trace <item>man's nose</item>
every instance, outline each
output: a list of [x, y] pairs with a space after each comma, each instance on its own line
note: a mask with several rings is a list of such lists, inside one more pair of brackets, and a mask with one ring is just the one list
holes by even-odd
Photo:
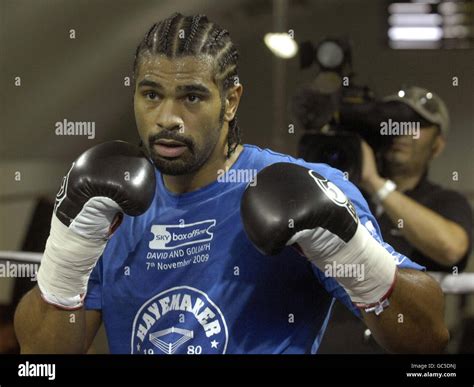
[[179, 113], [179, 109], [175, 102], [171, 100], [164, 100], [159, 108], [157, 112], [156, 125], [162, 130], [167, 130], [171, 131], [176, 130], [181, 130], [184, 126], [184, 122]]
[[407, 144], [411, 143], [412, 137], [408, 135], [397, 135], [399, 136], [394, 136], [394, 137], [393, 141], [397, 143], [403, 143]]

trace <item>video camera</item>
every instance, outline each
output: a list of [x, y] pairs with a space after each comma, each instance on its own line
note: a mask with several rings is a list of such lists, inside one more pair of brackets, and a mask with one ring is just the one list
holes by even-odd
[[310, 162], [325, 163], [343, 171], [353, 183], [357, 184], [360, 180], [362, 164], [361, 139], [365, 140], [374, 150], [380, 165], [382, 152], [391, 145], [393, 136], [380, 135], [380, 123], [385, 120], [384, 105], [376, 100], [374, 93], [366, 86], [353, 85], [353, 76], [350, 44], [346, 41], [339, 39], [325, 39], [315, 47], [309, 42], [305, 42], [300, 45], [300, 68], [308, 68], [314, 63], [319, 67], [319, 71], [312, 84], [301, 89], [293, 98], [292, 103], [293, 113], [305, 130], [305, 134], [300, 139], [298, 147], [298, 156]]

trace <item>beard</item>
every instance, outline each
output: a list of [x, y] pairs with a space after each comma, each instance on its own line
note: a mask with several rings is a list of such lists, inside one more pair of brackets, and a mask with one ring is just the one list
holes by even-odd
[[[222, 104], [218, 122], [215, 127], [211, 130], [204, 143], [200, 145], [196, 143], [194, 139], [182, 135], [176, 131], [165, 130], [153, 135], [149, 135], [147, 147], [149, 155], [156, 167], [162, 174], [175, 176], [191, 174], [199, 170], [207, 161], [210, 157], [218, 142], [223, 125], [224, 108]], [[165, 139], [177, 141], [183, 143], [187, 148], [180, 156], [174, 157], [165, 157], [159, 154], [153, 145], [161, 139]]]
[[410, 170], [410, 166], [409, 159], [407, 159], [407, 155], [398, 155], [393, 151], [389, 151], [384, 155], [383, 159], [384, 173], [389, 177], [397, 176], [401, 174], [406, 174]]

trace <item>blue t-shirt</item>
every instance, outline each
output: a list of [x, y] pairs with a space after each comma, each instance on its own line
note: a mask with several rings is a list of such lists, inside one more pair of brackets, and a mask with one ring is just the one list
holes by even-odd
[[295, 163], [312, 169], [338, 186], [351, 200], [361, 221], [394, 257], [400, 268], [423, 269], [382, 241], [379, 228], [364, 199], [356, 187], [344, 178], [342, 172], [323, 164], [313, 164], [251, 145], [245, 145], [242, 153], [229, 171], [219, 175], [216, 181], [193, 192], [177, 195], [169, 192], [164, 186], [160, 172], [156, 170], [157, 188], [154, 200], [147, 212], [137, 217], [125, 216], [122, 224], [110, 240], [90, 279], [85, 303], [86, 309], [101, 309], [111, 353], [182, 354], [241, 354], [316, 353], [325, 330], [334, 299], [338, 299], [360, 317], [359, 311], [354, 307], [345, 291], [334, 278], [328, 277], [290, 246], [276, 256], [264, 256], [255, 249], [245, 234], [240, 215], [241, 197], [248, 183], [258, 171], [276, 162]]

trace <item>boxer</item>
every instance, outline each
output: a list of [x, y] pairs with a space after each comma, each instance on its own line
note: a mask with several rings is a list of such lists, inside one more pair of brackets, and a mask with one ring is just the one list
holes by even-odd
[[[238, 52], [228, 32], [202, 15], [188, 16], [176, 14], [152, 26], [136, 49], [134, 107], [136, 122], [146, 157], [124, 145], [106, 143], [90, 149], [74, 163], [59, 194], [50, 235], [38, 277], [38, 287], [25, 296], [16, 310], [15, 327], [23, 352], [86, 352], [101, 322], [105, 324], [110, 352], [135, 354], [316, 353], [327, 325], [334, 300], [339, 300], [366, 323], [382, 346], [393, 352], [441, 352], [449, 337], [443, 318], [443, 295], [436, 282], [423, 272], [423, 268], [382, 241], [378, 225], [357, 188], [345, 179], [341, 171], [250, 145], [242, 145], [236, 115], [243, 89], [238, 76]], [[133, 177], [124, 181], [124, 166]], [[248, 179], [229, 176], [253, 176]]]

